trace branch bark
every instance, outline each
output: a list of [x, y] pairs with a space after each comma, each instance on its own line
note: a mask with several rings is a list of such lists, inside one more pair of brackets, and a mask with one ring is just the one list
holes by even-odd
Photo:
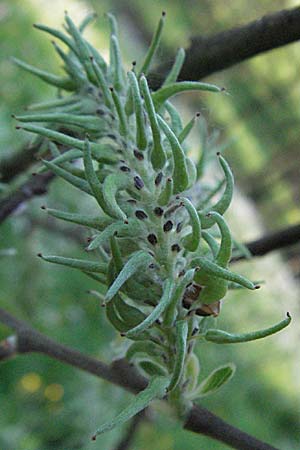
[[[244, 244], [248, 249], [253, 256], [262, 256], [272, 251], [281, 249], [295, 244], [300, 242], [300, 223], [292, 226], [273, 232], [262, 237], [256, 240], [248, 242]], [[242, 256], [232, 258], [232, 262], [240, 260], [245, 258]]]
[[0, 201], [0, 224], [10, 215], [23, 203], [38, 195], [44, 195], [47, 191], [47, 187], [50, 182], [55, 176], [53, 173], [48, 172], [48, 173], [36, 175], [32, 177], [21, 186], [18, 190], [7, 197]]
[[[16, 318], [6, 311], [0, 308], [0, 322], [15, 331], [16, 337], [10, 337], [0, 344], [0, 360], [4, 361], [9, 357], [34, 352], [41, 353], [65, 363], [78, 368], [124, 388], [134, 393], [141, 391], [147, 386], [147, 380], [143, 377], [130, 365], [123, 359], [115, 361], [109, 366], [98, 360], [73, 349], [60, 344], [39, 332], [35, 330], [26, 323]], [[230, 425], [217, 416], [202, 407], [194, 405], [188, 414], [184, 424], [184, 428], [199, 434], [203, 434], [231, 446], [236, 449], [241, 450], [276, 450], [275, 448]], [[9, 352], [3, 351], [10, 342], [10, 348]]]
[[[186, 51], [186, 59], [179, 76], [179, 80], [198, 80], [225, 69], [264, 52], [283, 46], [300, 39], [300, 7], [296, 7], [292, 9], [283, 10], [270, 14], [266, 15], [259, 19], [242, 26], [233, 28], [210, 36], [198, 36], [191, 39], [191, 43], [189, 47]], [[151, 85], [152, 89], [157, 89], [161, 84], [165, 75], [170, 68], [171, 64], [167, 62], [156, 68], [152, 78], [150, 74]]]

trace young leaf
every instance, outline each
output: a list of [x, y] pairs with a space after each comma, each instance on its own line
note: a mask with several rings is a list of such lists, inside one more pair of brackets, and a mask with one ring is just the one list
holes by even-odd
[[162, 12], [162, 17], [161, 17], [156, 30], [154, 34], [149, 48], [141, 68], [138, 75], [138, 79], [142, 74], [147, 74], [151, 63], [157, 50], [159, 46], [164, 25], [166, 12]]
[[166, 155], [161, 142], [161, 135], [157, 120], [155, 109], [154, 107], [146, 78], [142, 75], [140, 79], [140, 83], [141, 89], [144, 99], [145, 105], [148, 115], [152, 132], [153, 140], [153, 146], [151, 154], [151, 161], [154, 169], [161, 169], [165, 165], [166, 159]]
[[94, 272], [107, 273], [107, 264], [91, 261], [76, 259], [57, 256], [47, 255], [38, 254], [39, 257], [48, 262], [67, 266], [73, 268], [79, 269], [88, 272]]
[[215, 222], [214, 217], [206, 217], [207, 213], [212, 211], [217, 212], [222, 215], [224, 214], [230, 205], [232, 198], [233, 194], [234, 180], [232, 172], [229, 165], [223, 157], [218, 153], [219, 161], [224, 172], [226, 181], [226, 185], [225, 190], [221, 198], [217, 203], [210, 207], [208, 207], [201, 211], [199, 213], [201, 219], [202, 229], [210, 228]]
[[57, 76], [37, 68], [26, 63], [14, 57], [13, 60], [18, 66], [27, 71], [37, 76], [44, 81], [49, 84], [62, 89], [69, 91], [74, 91], [77, 87], [77, 83], [69, 77], [63, 77]]
[[176, 82], [184, 62], [185, 58], [185, 51], [183, 48], [179, 48], [178, 52], [177, 52], [175, 60], [173, 65], [164, 82], [162, 86], [165, 86], [172, 83]]
[[166, 86], [164, 86], [151, 95], [154, 103], [157, 110], [159, 110], [163, 103], [171, 97], [185, 91], [200, 91], [221, 92], [222, 89], [214, 85], [206, 83], [201, 82], [189, 81], [180, 82], [169, 84]]
[[135, 74], [132, 70], [127, 73], [130, 85], [136, 120], [136, 140], [137, 146], [139, 150], [145, 150], [147, 143], [147, 135], [145, 125], [143, 107], [140, 91], [137, 79]]
[[142, 271], [146, 269], [152, 260], [152, 256], [148, 253], [142, 250], [133, 254], [126, 263], [121, 271], [110, 287], [106, 295], [106, 301], [110, 301], [128, 279], [134, 275], [138, 270]]
[[276, 332], [280, 331], [289, 325], [291, 321], [291, 317], [289, 313], [287, 313], [287, 318], [274, 325], [270, 327], [265, 329], [247, 333], [237, 334], [231, 334], [221, 330], [214, 329], [210, 329], [205, 333], [204, 338], [208, 341], [220, 344], [240, 343], [260, 339], [276, 333]]
[[172, 298], [172, 293], [174, 285], [173, 280], [167, 279], [164, 285], [164, 289], [162, 297], [156, 307], [152, 311], [148, 317], [141, 323], [126, 333], [126, 336], [130, 338], [137, 336], [141, 333], [148, 329], [161, 315], [168, 306]]
[[131, 418], [144, 409], [156, 398], [161, 398], [165, 395], [167, 386], [170, 380], [166, 377], [157, 376], [159, 377], [153, 377], [146, 388], [138, 394], [136, 396], [132, 402], [114, 419], [102, 425], [95, 433], [92, 439], [95, 440], [98, 435], [114, 428], [114, 427], [122, 424]]
[[174, 164], [173, 176], [174, 188], [174, 194], [179, 193], [185, 190], [189, 184], [188, 171], [187, 173], [186, 160], [185, 155], [181, 146], [176, 136], [170, 128], [168, 124], [157, 114], [157, 119], [159, 124], [170, 143], [172, 149]]
[[230, 363], [223, 366], [221, 366], [216, 369], [204, 380], [202, 382], [196, 390], [190, 394], [190, 398], [194, 399], [203, 397], [211, 394], [215, 392], [223, 386], [227, 382], [233, 377], [236, 368], [234, 364]]
[[177, 387], [181, 380], [183, 374], [186, 355], [187, 347], [188, 325], [187, 320], [181, 320], [176, 322], [176, 351], [175, 362], [173, 370], [173, 374], [170, 383], [168, 387], [168, 391], [171, 391]]

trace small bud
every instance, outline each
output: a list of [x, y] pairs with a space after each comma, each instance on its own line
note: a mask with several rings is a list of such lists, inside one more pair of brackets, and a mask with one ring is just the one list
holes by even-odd
[[161, 183], [163, 175], [163, 173], [161, 172], [159, 172], [155, 179], [155, 185], [157, 186]]
[[179, 222], [176, 227], [176, 232], [179, 233], [180, 233], [183, 227], [183, 222]]
[[164, 232], [168, 232], [172, 230], [173, 226], [173, 222], [169, 220], [163, 225], [163, 228]]
[[159, 217], [160, 217], [162, 216], [164, 212], [162, 208], [160, 207], [156, 207], [154, 210], [154, 214]]
[[144, 155], [136, 149], [134, 151], [134, 156], [140, 161], [144, 160]]
[[151, 233], [151, 235], [150, 233], [147, 237], [147, 239], [152, 245], [156, 245], [158, 241], [156, 235]]
[[141, 210], [137, 210], [136, 212], [135, 210], [135, 215], [138, 219], [143, 220], [148, 218], [147, 214], [145, 212]]
[[124, 172], [130, 172], [131, 170], [128, 166], [124, 166], [124, 165], [120, 167], [120, 170]]
[[144, 187], [144, 183], [140, 177], [139, 176], [135, 176], [134, 179], [134, 184], [136, 188], [136, 189], [140, 190]]

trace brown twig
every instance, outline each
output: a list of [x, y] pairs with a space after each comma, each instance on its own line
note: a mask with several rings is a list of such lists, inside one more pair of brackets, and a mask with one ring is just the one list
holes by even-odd
[[[258, 239], [244, 244], [248, 249], [253, 256], [262, 256], [272, 251], [282, 249], [300, 242], [300, 223], [292, 226], [273, 232], [262, 237]], [[232, 258], [232, 262], [244, 259], [244, 256], [240, 256]]]
[[45, 194], [47, 191], [47, 187], [50, 182], [55, 176], [53, 173], [48, 172], [48, 173], [36, 175], [32, 177], [27, 181], [15, 192], [11, 194], [6, 198], [0, 201], [0, 224], [19, 207], [23, 203], [27, 201], [36, 196]]
[[[147, 386], [147, 380], [138, 373], [127, 361], [123, 359], [115, 361], [109, 366], [96, 359], [58, 343], [32, 328], [26, 323], [17, 319], [12, 315], [6, 311], [0, 308], [0, 322], [15, 331], [15, 336], [7, 339], [0, 346], [0, 360], [4, 360], [13, 355], [38, 352], [85, 371], [124, 388], [134, 393], [141, 391]], [[203, 408], [195, 405], [189, 412], [184, 424], [184, 428], [199, 434], [203, 434], [240, 450], [276, 450], [275, 448], [258, 440], [227, 423], [217, 416]], [[7, 344], [8, 339], [12, 347], [8, 354], [3, 354], [1, 350]]]
[[[179, 76], [179, 80], [198, 80], [208, 76], [215, 72], [221, 71], [238, 63], [267, 51], [283, 46], [300, 39], [300, 7], [287, 10], [283, 10], [270, 14], [266, 15], [259, 19], [242, 26], [234, 28], [209, 36], [199, 36], [192, 38], [190, 46], [186, 51], [186, 59]], [[150, 80], [152, 89], [157, 89], [161, 84], [165, 75], [170, 68], [169, 60], [155, 69], [153, 76]]]

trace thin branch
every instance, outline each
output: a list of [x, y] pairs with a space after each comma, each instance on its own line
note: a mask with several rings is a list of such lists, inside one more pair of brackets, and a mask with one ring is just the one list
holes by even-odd
[[[262, 256], [272, 251], [281, 249], [295, 244], [300, 242], [300, 224], [296, 224], [287, 228], [276, 231], [266, 235], [258, 239], [244, 244], [248, 249], [253, 256]], [[232, 258], [232, 262], [244, 259], [244, 256], [240, 256]]]
[[29, 200], [35, 196], [42, 195], [47, 193], [47, 187], [50, 182], [55, 176], [53, 173], [48, 172], [48, 173], [36, 175], [27, 181], [15, 192], [11, 194], [6, 198], [0, 201], [0, 224], [19, 207], [23, 203]]
[[193, 406], [184, 425], [185, 429], [192, 431], [196, 433], [203, 434], [207, 436], [220, 441], [236, 449], [245, 450], [275, 450], [277, 449], [257, 439], [230, 425], [204, 408], [197, 406]]
[[[300, 7], [287, 10], [283, 10], [270, 14], [266, 15], [259, 19], [242, 26], [233, 28], [210, 36], [199, 36], [192, 38], [190, 46], [186, 51], [186, 59], [179, 77], [180, 80], [198, 80], [208, 76], [215, 72], [221, 71], [238, 63], [267, 51], [283, 46], [300, 39]], [[156, 68], [153, 74], [153, 78], [150, 77], [152, 89], [157, 89], [161, 84], [165, 75], [171, 67], [168, 61]]]
[[[34, 352], [41, 353], [65, 363], [78, 368], [124, 388], [134, 393], [144, 389], [147, 385], [147, 380], [138, 373], [127, 361], [123, 359], [115, 361], [109, 366], [98, 360], [75, 350], [58, 343], [32, 328], [26, 323], [17, 319], [12, 315], [6, 311], [0, 308], [0, 322], [16, 331], [16, 337], [7, 338], [14, 344], [14, 350], [10, 353], [19, 354]], [[276, 450], [275, 448], [264, 443], [230, 425], [212, 413], [199, 406], [194, 406], [189, 412], [183, 428], [199, 434], [203, 434], [232, 446], [239, 450]], [[6, 360], [5, 356], [2, 360]]]
[[11, 155], [4, 158], [0, 160], [0, 178], [1, 182], [7, 183], [9, 182], [18, 175], [26, 171], [32, 164], [37, 162], [36, 156], [42, 145], [44, 141], [43, 139], [39, 139], [32, 145], [25, 145], [22, 149], [17, 152], [15, 152]]

